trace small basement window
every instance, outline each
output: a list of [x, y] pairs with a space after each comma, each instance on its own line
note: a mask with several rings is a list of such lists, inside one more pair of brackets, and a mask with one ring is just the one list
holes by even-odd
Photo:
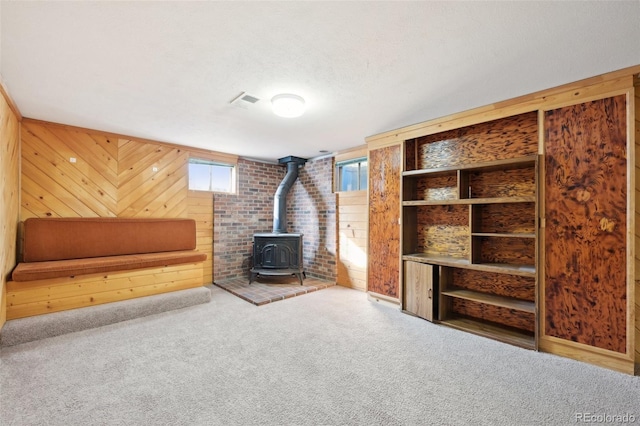
[[188, 166], [189, 186], [189, 190], [217, 192], [230, 193], [235, 193], [235, 165], [221, 163], [208, 160], [190, 158]]
[[366, 157], [338, 162], [336, 163], [337, 181], [337, 191], [352, 191], [367, 190], [367, 181], [368, 165]]

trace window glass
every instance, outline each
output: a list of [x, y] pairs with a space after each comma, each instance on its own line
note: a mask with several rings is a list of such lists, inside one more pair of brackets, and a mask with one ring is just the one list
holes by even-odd
[[365, 161], [360, 163], [360, 177], [359, 175], [360, 190], [366, 190], [368, 185], [368, 165], [367, 161]]
[[357, 163], [342, 166], [341, 168], [340, 191], [352, 191], [358, 189], [359, 169], [359, 164]]
[[367, 161], [365, 157], [360, 159], [350, 160], [342, 162], [336, 163], [337, 175], [338, 182], [336, 186], [338, 191], [355, 191], [367, 189]]
[[217, 192], [234, 193], [234, 178], [235, 168], [233, 165], [223, 164], [197, 159], [189, 159], [189, 190], [195, 190]]

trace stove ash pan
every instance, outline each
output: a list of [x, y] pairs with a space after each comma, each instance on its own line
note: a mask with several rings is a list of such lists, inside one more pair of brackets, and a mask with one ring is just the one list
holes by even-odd
[[253, 266], [250, 271], [249, 278], [249, 284], [260, 275], [265, 276], [284, 276], [295, 275], [300, 281], [301, 286], [306, 275], [303, 268], [303, 259], [302, 240], [303, 234], [293, 233], [262, 233], [253, 235]]

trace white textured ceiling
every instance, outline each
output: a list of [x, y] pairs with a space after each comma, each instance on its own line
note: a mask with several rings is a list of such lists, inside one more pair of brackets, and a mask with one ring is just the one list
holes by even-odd
[[[23, 116], [268, 160], [291, 155], [308, 158], [320, 155], [320, 150], [336, 151], [364, 144], [366, 136], [619, 69], [640, 64], [640, 0], [616, 2], [183, 2], [82, 2], [0, 2], [0, 73]], [[297, 119], [278, 118], [271, 113], [269, 101], [276, 93], [291, 92], [305, 97], [307, 112]], [[243, 90], [262, 100], [245, 110], [229, 103]]]

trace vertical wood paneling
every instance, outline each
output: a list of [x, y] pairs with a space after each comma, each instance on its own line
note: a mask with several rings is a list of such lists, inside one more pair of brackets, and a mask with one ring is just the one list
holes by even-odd
[[214, 222], [213, 195], [211, 192], [199, 191], [189, 191], [187, 200], [188, 208], [188, 217], [196, 220], [196, 236], [197, 240], [196, 249], [199, 251], [207, 254], [207, 259], [203, 264], [203, 277], [204, 283], [212, 283], [213, 279], [213, 227]]
[[338, 216], [337, 220], [338, 232], [338, 249], [339, 253], [337, 277], [337, 284], [359, 290], [366, 291], [367, 238], [367, 200], [366, 191], [355, 191], [338, 193]]
[[0, 95], [0, 171], [0, 218], [1, 233], [0, 264], [0, 329], [6, 321], [6, 285], [7, 277], [15, 265], [16, 259], [17, 229], [19, 218], [20, 194], [19, 181], [20, 177], [19, 166], [20, 162], [19, 125], [18, 118], [10, 106], [9, 100]]
[[400, 298], [399, 278], [400, 248], [400, 211], [401, 145], [398, 144], [369, 151], [369, 235], [368, 264], [368, 291], [394, 298]]
[[546, 142], [545, 207], [546, 224], [545, 235], [545, 334], [567, 340], [621, 353], [626, 353], [627, 284], [626, 251], [627, 173], [626, 100], [624, 95], [552, 110], [545, 113]]

